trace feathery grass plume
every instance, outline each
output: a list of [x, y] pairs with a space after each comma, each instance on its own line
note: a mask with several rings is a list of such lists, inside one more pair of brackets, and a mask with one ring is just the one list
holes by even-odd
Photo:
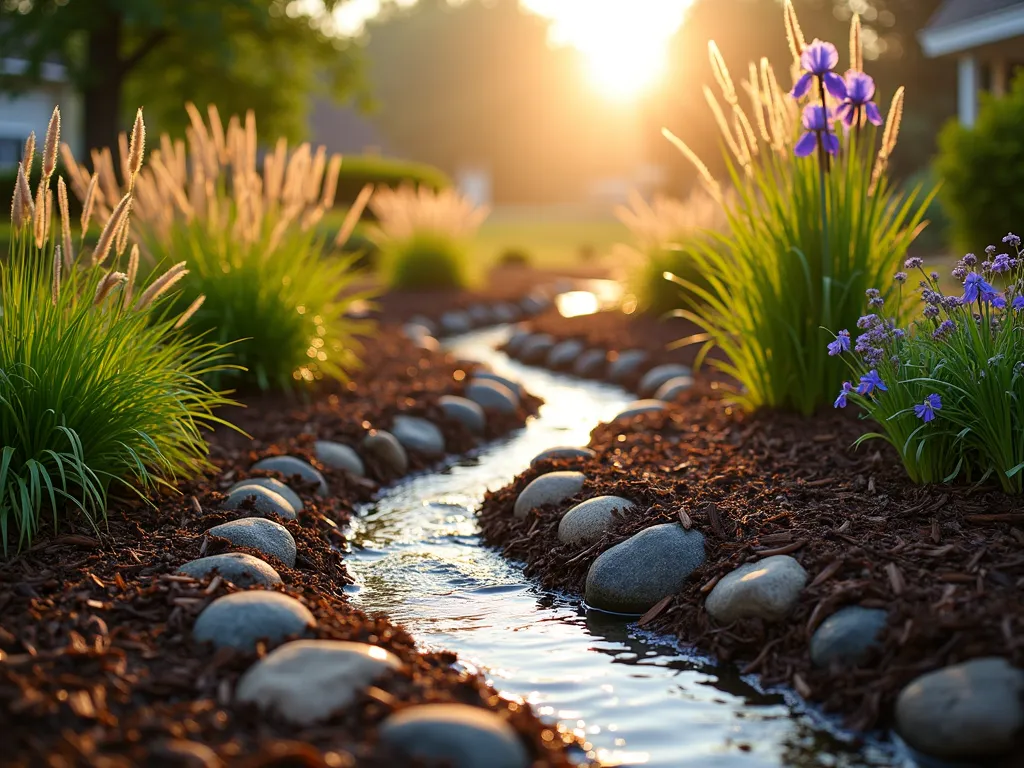
[[129, 169], [129, 140], [127, 134], [121, 131], [118, 135], [118, 149], [120, 164], [121, 178], [123, 183], [129, 183], [131, 176]]
[[747, 116], [743, 109], [737, 103], [733, 109], [737, 135], [742, 136], [744, 140], [748, 154], [748, 159], [757, 155], [759, 151], [758, 138], [755, 134]]
[[87, 187], [82, 198], [82, 212], [80, 222], [83, 236], [88, 229], [96, 199], [97, 187], [97, 177], [94, 173], [90, 179]]
[[170, 289], [188, 273], [186, 262], [182, 261], [174, 265], [150, 284], [148, 288], [140, 295], [135, 307], [137, 311], [145, 310], [156, 300]]
[[213, 145], [220, 163], [227, 163], [227, 149], [224, 129], [217, 106], [211, 103], [207, 107], [208, 116], [210, 123], [210, 131], [213, 142]]
[[692, 149], [667, 128], [662, 128], [662, 134], [667, 139], [692, 163], [698, 172], [704, 185], [714, 199], [719, 201], [723, 199], [721, 187], [706, 165]]
[[74, 257], [72, 247], [69, 206], [67, 194], [67, 188], [63, 178], [59, 176], [57, 185], [58, 195], [58, 205], [61, 222], [61, 229], [62, 241], [65, 264], [69, 266], [73, 263]]
[[130, 223], [130, 207], [128, 212], [125, 216], [120, 228], [115, 238], [114, 251], [118, 257], [122, 257], [127, 247], [128, 239], [130, 235], [131, 228]]
[[727, 103], [731, 106], [735, 106], [738, 102], [735, 87], [720, 50], [714, 40], [710, 40], [708, 44], [709, 56], [714, 76], [720, 88]]
[[[25, 167], [23, 163], [19, 163], [16, 184], [14, 202], [12, 208], [12, 223], [15, 228], [23, 227], [34, 219], [35, 210]], [[14, 215], [16, 211], [20, 211], [20, 216]]]
[[854, 13], [852, 19], [850, 33], [850, 69], [859, 72], [863, 72], [863, 55], [862, 28], [859, 14]]
[[331, 156], [327, 166], [322, 197], [320, 204], [322, 208], [329, 209], [333, 208], [335, 201], [340, 171], [342, 164], [342, 155], [336, 153]]
[[57, 154], [59, 145], [60, 127], [60, 115], [59, 108], [55, 106], [48, 125], [44, 143], [43, 162], [42, 168], [43, 180], [47, 186], [56, 166]]
[[760, 75], [756, 64], [749, 62], [748, 79], [746, 86], [755, 114], [755, 121], [762, 140], [770, 144], [772, 140], [765, 116], [765, 110], [767, 106], [765, 97], [761, 90], [760, 81]]
[[342, 224], [337, 233], [335, 240], [335, 246], [340, 248], [346, 244], [354, 231], [374, 192], [374, 184], [366, 184], [360, 191], [345, 217]]
[[64, 164], [65, 169], [70, 178], [70, 186], [75, 195], [80, 199], [84, 199], [87, 187], [90, 181], [91, 176], [76, 162], [69, 145], [62, 142], [60, 146], [61, 158]]
[[320, 191], [326, 166], [326, 148], [323, 146], [318, 147], [313, 159], [312, 169], [306, 183], [306, 201], [311, 204], [316, 202], [320, 196]]
[[51, 303], [55, 306], [57, 305], [60, 292], [62, 262], [61, 247], [59, 244], [55, 246], [52, 267], [53, 276], [51, 282]]
[[872, 174], [871, 183], [869, 189], [869, 194], [874, 194], [878, 184], [888, 167], [888, 161], [897, 144], [903, 111], [905, 88], [901, 85], [894, 94], [884, 128], [881, 146], [878, 152]]
[[132, 246], [129, 258], [126, 275], [126, 279], [123, 291], [123, 305], [126, 310], [129, 306], [133, 297], [134, 289], [137, 278], [140, 258], [140, 250], [137, 243]]
[[180, 329], [192, 318], [205, 302], [206, 297], [204, 295], [200, 295], [195, 299], [183, 313], [179, 316], [174, 325], [174, 329]]
[[792, 56], [794, 61], [798, 61], [806, 47], [806, 42], [794, 7], [791, 0], [785, 0], [784, 9], [784, 16], [787, 40]]
[[33, 225], [34, 236], [37, 249], [41, 249], [45, 240], [47, 216], [46, 194], [46, 190], [41, 183], [37, 192]]
[[128, 154], [129, 187], [134, 184], [134, 179], [141, 169], [145, 147], [145, 127], [141, 108], [138, 108], [130, 139]]
[[93, 251], [92, 258], [93, 267], [103, 264], [106, 260], [113, 245], [115, 238], [124, 222], [131, 204], [132, 196], [131, 192], [127, 192], [122, 198], [108, 219], [101, 232]]
[[735, 135], [720, 106], [717, 99], [711, 89], [706, 84], [703, 88], [704, 95], [707, 102], [710, 107], [723, 139], [735, 158], [741, 162], [743, 162], [744, 153], [740, 143], [742, 138]]
[[32, 131], [27, 138], [24, 145], [22, 157], [22, 163], [26, 169], [26, 174], [30, 175], [35, 154], [36, 138], [34, 131]]
[[127, 279], [127, 274], [110, 270], [104, 277], [97, 286], [94, 296], [93, 302], [94, 306], [100, 306], [115, 287], [124, 283]]
[[52, 213], [53, 194], [51, 189], [46, 189], [45, 202], [45, 208], [44, 229], [42, 239], [44, 243], [49, 241], [51, 227], [53, 218]]

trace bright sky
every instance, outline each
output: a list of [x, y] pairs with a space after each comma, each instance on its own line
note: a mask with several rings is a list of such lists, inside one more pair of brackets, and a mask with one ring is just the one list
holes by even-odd
[[[642, 94], [657, 83], [665, 69], [668, 42], [683, 23], [686, 12], [694, 0], [519, 0], [523, 9], [551, 21], [549, 37], [551, 45], [574, 47], [584, 56], [590, 81], [602, 93], [612, 99], [628, 100]], [[378, 15], [386, 3], [408, 8], [418, 0], [348, 0], [333, 14], [337, 32], [354, 37], [362, 32], [367, 21]], [[468, 0], [448, 0], [456, 4]]]

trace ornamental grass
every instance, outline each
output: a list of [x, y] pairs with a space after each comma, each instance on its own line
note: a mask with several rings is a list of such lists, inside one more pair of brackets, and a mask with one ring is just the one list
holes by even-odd
[[81, 230], [84, 234], [96, 218], [103, 222], [95, 246], [90, 250], [72, 236], [65, 179], [56, 177], [56, 203], [52, 183], [59, 141], [60, 113], [55, 108], [43, 146], [42, 174], [32, 193], [33, 180], [29, 176], [35, 149], [34, 135], [27, 141], [12, 202], [12, 241], [7, 261], [0, 264], [0, 534], [5, 552], [13, 540], [21, 547], [31, 542], [46, 514], [55, 528], [68, 513], [82, 513], [95, 527], [105, 515], [111, 490], [140, 494], [207, 467], [207, 447], [200, 430], [220, 422], [213, 410], [230, 401], [203, 382], [204, 377], [223, 368], [223, 348], [186, 332], [195, 307], [177, 311], [175, 295], [188, 271], [182, 262], [142, 280], [138, 274], [139, 248], [133, 245], [127, 257], [137, 180], [142, 165], [145, 131], [140, 110], [125, 152], [129, 187], [100, 212], [96, 177], [85, 174]]
[[853, 325], [860, 315], [862, 295], [894, 272], [922, 227], [928, 198], [917, 189], [901, 195], [890, 184], [886, 167], [897, 142], [904, 98], [902, 87], [895, 92], [881, 136], [877, 130], [883, 118], [874, 101], [874, 82], [864, 70], [858, 18], [852, 21], [849, 70], [842, 77], [834, 72], [840, 56], [834, 45], [818, 40], [806, 43], [791, 3], [785, 3], [786, 31], [794, 59], [794, 87], [787, 94], [766, 58], [751, 67], [738, 90], [714, 42], [710, 43], [711, 59], [722, 101], [707, 87], [704, 92], [722, 133], [729, 186], [735, 190], [735, 201], [726, 201], [720, 184], [684, 142], [665, 129], [664, 134], [696, 165], [706, 189], [721, 203], [729, 228], [693, 249], [694, 262], [709, 287], [667, 274], [694, 295], [690, 309], [679, 311], [703, 330], [679, 344], [702, 344], [698, 366], [712, 347], [718, 346], [726, 356], [710, 363], [737, 381], [734, 399], [745, 408], [775, 407], [810, 414], [832, 398], [843, 377], [842, 367], [824, 351], [825, 329]]
[[[205, 296], [189, 326], [193, 333], [229, 345], [236, 366], [211, 372], [213, 385], [289, 391], [323, 379], [343, 379], [359, 362], [363, 347], [360, 339], [372, 332], [370, 323], [350, 317], [372, 294], [354, 288], [358, 255], [339, 252], [357, 223], [373, 188], [364, 188], [331, 243], [324, 240], [317, 226], [334, 204], [342, 158], [305, 143], [291, 149], [282, 137], [260, 163], [255, 117], [251, 111], [242, 119], [232, 115], [225, 127], [215, 106], [209, 106], [206, 118], [189, 103], [190, 126], [184, 141], [162, 136], [147, 168], [134, 181], [136, 200], [132, 225], [148, 270], [183, 261], [190, 273], [178, 296], [175, 308], [184, 309]], [[97, 205], [102, 209], [132, 184], [128, 166], [128, 138], [120, 136], [120, 179], [108, 148], [92, 154], [98, 172]], [[65, 157], [76, 193], [83, 198], [88, 192], [85, 176], [69, 155]]]

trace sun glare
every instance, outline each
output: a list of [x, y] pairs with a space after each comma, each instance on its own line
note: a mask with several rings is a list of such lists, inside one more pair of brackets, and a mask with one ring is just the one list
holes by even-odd
[[521, 0], [522, 7], [551, 21], [550, 42], [554, 45], [574, 47], [584, 56], [589, 77], [595, 88], [610, 98], [621, 100], [635, 98], [657, 84], [665, 69], [668, 43], [682, 24], [691, 0]]

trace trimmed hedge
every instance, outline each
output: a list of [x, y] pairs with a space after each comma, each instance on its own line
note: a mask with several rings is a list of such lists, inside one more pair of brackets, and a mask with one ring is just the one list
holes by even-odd
[[451, 187], [452, 183], [448, 176], [438, 169], [427, 164], [369, 155], [344, 156], [341, 167], [336, 198], [336, 206], [348, 208], [354, 201], [365, 184], [371, 183], [379, 187], [397, 188], [405, 184], [411, 184], [415, 186], [425, 186], [434, 191], [438, 191]]

